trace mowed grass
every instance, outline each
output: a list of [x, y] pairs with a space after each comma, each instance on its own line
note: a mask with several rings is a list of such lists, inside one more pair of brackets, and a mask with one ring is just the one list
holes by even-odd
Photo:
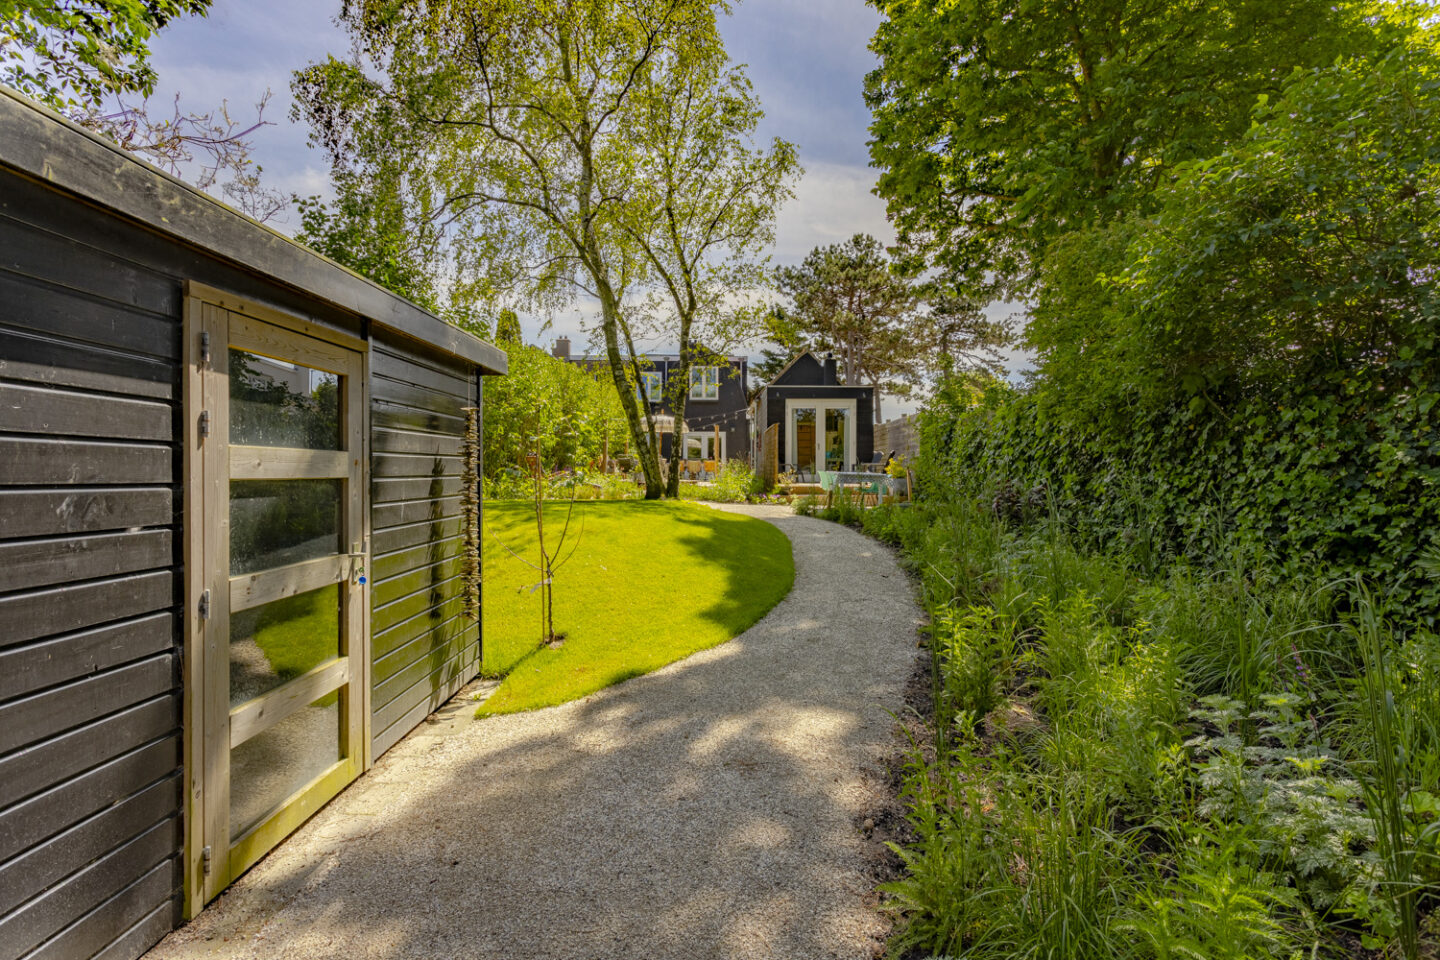
[[[483, 674], [505, 678], [498, 690], [479, 708], [478, 715], [511, 713], [564, 703], [732, 639], [753, 624], [789, 592], [795, 576], [790, 542], [775, 526], [757, 519], [677, 502], [595, 501], [576, 503], [566, 554], [579, 538], [575, 555], [557, 572], [554, 589], [555, 630], [565, 635], [563, 646], [540, 646], [539, 591], [529, 591], [540, 577], [497, 543], [497, 538], [531, 562], [536, 562], [534, 507], [528, 502], [494, 501], [484, 504]], [[553, 544], [564, 523], [568, 503], [548, 503], [545, 508], [547, 544]]]

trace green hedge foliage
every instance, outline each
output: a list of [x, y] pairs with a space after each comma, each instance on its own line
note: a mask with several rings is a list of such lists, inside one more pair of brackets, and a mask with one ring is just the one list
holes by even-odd
[[1147, 566], [1179, 557], [1210, 566], [1242, 552], [1247, 565], [1258, 560], [1286, 575], [1317, 579], [1361, 575], [1389, 599], [1393, 615], [1433, 626], [1440, 611], [1440, 469], [1439, 379], [1434, 362], [1411, 361], [1370, 372], [1323, 372], [1196, 410], [1188, 402], [1127, 417], [1124, 433], [1052, 415], [1041, 393], [994, 385], [978, 402], [964, 390], [946, 389], [922, 416], [920, 474], [931, 496], [981, 496], [996, 513], [1016, 521], [1048, 510], [1060, 514], [1088, 547], [1126, 551]]

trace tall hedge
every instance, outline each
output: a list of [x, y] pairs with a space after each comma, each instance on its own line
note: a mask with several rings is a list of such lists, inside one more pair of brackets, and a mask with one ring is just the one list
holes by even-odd
[[1370, 372], [1323, 371], [1197, 411], [1184, 401], [1152, 412], [1132, 411], [1126, 433], [1086, 426], [1048, 410], [1042, 393], [996, 385], [977, 402], [957, 391], [944, 391], [922, 416], [920, 472], [929, 496], [981, 496], [1002, 515], [1055, 509], [1094, 548], [1140, 551], [1147, 557], [1184, 557], [1202, 564], [1220, 562], [1238, 549], [1289, 575], [1319, 579], [1361, 575], [1389, 594], [1399, 615], [1433, 625], [1440, 609], [1440, 430], [1440, 381], [1431, 362]]

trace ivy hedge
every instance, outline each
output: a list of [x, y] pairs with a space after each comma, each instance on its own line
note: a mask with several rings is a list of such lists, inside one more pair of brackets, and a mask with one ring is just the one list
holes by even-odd
[[1147, 566], [1178, 558], [1207, 566], [1224, 562], [1263, 563], [1286, 575], [1308, 578], [1362, 577], [1391, 600], [1391, 616], [1433, 626], [1440, 611], [1440, 426], [1435, 415], [1440, 388], [1436, 364], [1413, 358], [1379, 368], [1317, 371], [1280, 385], [1197, 406], [1178, 400], [1172, 408], [1126, 411], [1112, 419], [1125, 428], [1075, 422], [1046, 403], [1044, 393], [995, 384], [977, 397], [952, 385], [922, 414], [919, 472], [930, 495], [984, 496], [998, 513], [1016, 519], [1040, 511], [1057, 511], [1089, 547], [1128, 552]]

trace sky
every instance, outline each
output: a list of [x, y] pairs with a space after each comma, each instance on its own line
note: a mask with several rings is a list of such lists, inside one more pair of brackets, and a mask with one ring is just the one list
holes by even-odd
[[[889, 244], [895, 238], [882, 201], [871, 193], [876, 172], [868, 166], [868, 112], [862, 97], [864, 77], [877, 63], [866, 47], [879, 22], [879, 14], [859, 0], [747, 0], [721, 23], [731, 60], [745, 65], [765, 113], [756, 136], [763, 143], [778, 135], [796, 143], [805, 173], [796, 186], [796, 198], [778, 212], [773, 264], [798, 264], [812, 248], [845, 240], [855, 233], [868, 233]], [[164, 30], [152, 44], [152, 62], [159, 76], [156, 95], [163, 102], [179, 91], [186, 109], [210, 109], [226, 99], [240, 118], [254, 117], [253, 104], [269, 90], [272, 95], [262, 117], [273, 124], [255, 132], [253, 158], [262, 168], [262, 182], [284, 194], [328, 196], [328, 167], [321, 152], [308, 148], [306, 125], [290, 121], [290, 78], [292, 71], [332, 53], [342, 57], [349, 47], [344, 33], [333, 22], [339, 0], [215, 0], [207, 18], [187, 18]], [[552, 327], [542, 335], [539, 320], [525, 317], [526, 340], [545, 343], [564, 334], [582, 346], [588, 312], [583, 305], [552, 317]], [[299, 225], [293, 210], [271, 226], [291, 234]], [[913, 405], [888, 402], [886, 415], [911, 411]]]

